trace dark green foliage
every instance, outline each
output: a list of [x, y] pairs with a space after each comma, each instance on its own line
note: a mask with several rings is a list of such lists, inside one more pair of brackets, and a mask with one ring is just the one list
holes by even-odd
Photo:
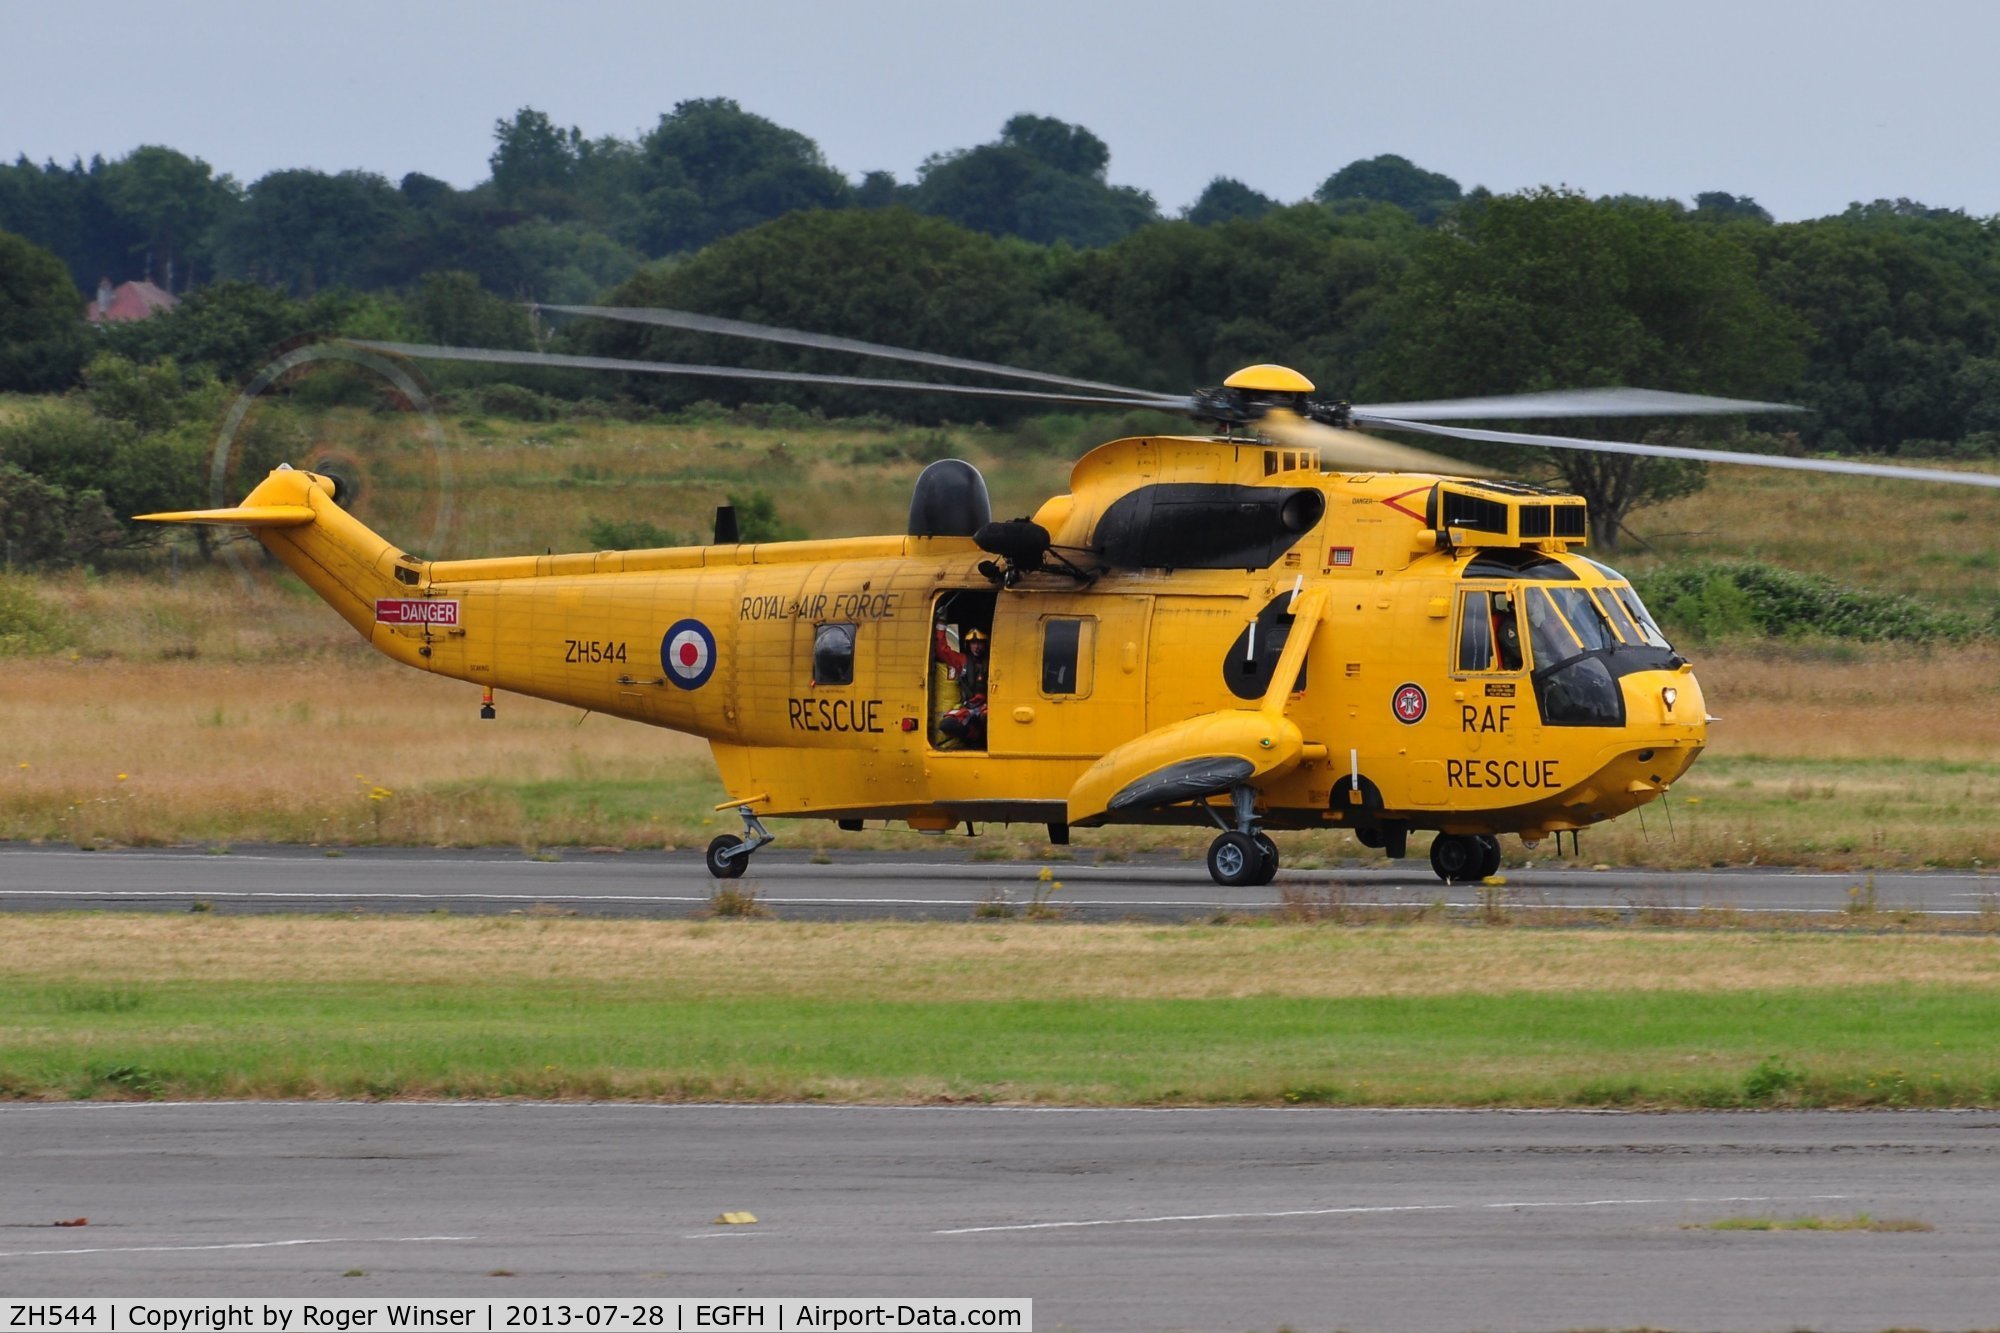
[[501, 382], [484, 385], [467, 393], [466, 397], [483, 411], [520, 421], [543, 422], [556, 420], [560, 413], [558, 405], [542, 394], [512, 383]]
[[1105, 320], [1153, 373], [1134, 383], [1173, 391], [1217, 382], [1245, 364], [1278, 360], [1297, 367], [1333, 394], [1351, 390], [1357, 361], [1378, 329], [1374, 314], [1384, 291], [1392, 287], [1412, 244], [1423, 234], [1407, 215], [1391, 208], [1340, 218], [1310, 204], [1206, 227], [1180, 221], [1148, 227], [1118, 244], [1078, 256], [1057, 287], [1070, 301]]
[[1799, 399], [1816, 409], [1798, 428], [1810, 448], [1895, 453], [1905, 439], [1952, 440], [1992, 425], [1997, 409], [1985, 395], [1996, 379], [1989, 362], [2000, 352], [2000, 233], [1962, 217], [1920, 218], [1881, 205], [1838, 218], [1759, 229], [1749, 236], [1760, 266], [1760, 286], [1810, 330], [1806, 366], [1797, 383]]
[[1279, 208], [1277, 202], [1233, 178], [1218, 176], [1211, 181], [1194, 204], [1184, 211], [1185, 221], [1204, 226], [1235, 219], [1255, 220]]
[[129, 233], [143, 238], [143, 271], [169, 290], [179, 290], [195, 280], [197, 262], [213, 272], [210, 251], [213, 225], [237, 203], [234, 183], [215, 178], [208, 163], [165, 146], [145, 145], [106, 167], [103, 177], [104, 194]]
[[474, 275], [459, 270], [425, 274], [407, 303], [408, 315], [427, 341], [450, 346], [508, 348], [524, 348], [532, 345], [527, 314], [519, 305], [502, 300], [484, 289]]
[[1140, 190], [1106, 184], [1109, 148], [1087, 129], [1051, 118], [1025, 115], [1012, 117], [995, 143], [931, 156], [920, 169], [920, 181], [909, 197], [914, 208], [994, 236], [1012, 236], [1044, 244], [1105, 245], [1159, 219], [1152, 196]]
[[726, 502], [735, 508], [741, 540], [746, 543], [800, 540], [807, 535], [804, 529], [781, 518], [770, 495], [762, 491], [753, 491], [746, 496], [730, 493]]
[[143, 433], [128, 422], [102, 417], [71, 402], [48, 405], [0, 428], [0, 459], [75, 498], [95, 492], [122, 523], [136, 513], [190, 507], [201, 503], [201, 466], [207, 450], [199, 437], [163, 432]]
[[[90, 558], [121, 543], [126, 534], [95, 488], [73, 493], [0, 459], [0, 567], [67, 566]], [[9, 651], [38, 651], [57, 645], [43, 632], [46, 627], [27, 614], [35, 609], [16, 595], [10, 599], [5, 585], [0, 585], [0, 656]]]
[[1762, 225], [1771, 225], [1774, 221], [1772, 215], [1749, 196], [1739, 196], [1719, 191], [1697, 193], [1695, 209], [1690, 216], [1698, 221], [1721, 222], [1747, 222]]
[[88, 331], [83, 319], [84, 300], [57, 255], [17, 235], [0, 231], [0, 391], [41, 392], [63, 388], [73, 381], [85, 353]]
[[[1545, 189], [1465, 204], [1452, 227], [1431, 232], [1386, 308], [1387, 337], [1375, 348], [1366, 398], [1388, 400], [1618, 385], [1749, 396], [1783, 385], [1799, 365], [1797, 326], [1758, 291], [1752, 257], [1738, 242], [1736, 229], [1692, 225], [1677, 211], [1634, 203], [1598, 203], [1573, 193]], [[1590, 503], [1594, 542], [1613, 550], [1627, 512], [1641, 504], [1687, 492], [1693, 482], [1684, 464], [1547, 450], [1547, 464]], [[1573, 434], [1618, 438], [1631, 424], [1579, 422]]]
[[242, 202], [220, 223], [213, 241], [222, 275], [277, 286], [294, 295], [309, 296], [323, 288], [345, 286], [368, 289], [394, 273], [383, 242], [397, 233], [409, 209], [404, 197], [387, 180], [370, 172], [352, 171], [335, 174], [299, 169], [272, 172], [251, 185]]
[[798, 210], [842, 207], [849, 201], [847, 180], [826, 164], [817, 145], [810, 138], [743, 109], [729, 98], [682, 101], [642, 140], [639, 185], [643, 198], [643, 238], [650, 254], [694, 250], [714, 240]]
[[585, 542], [593, 550], [627, 550], [664, 548], [687, 544], [683, 538], [646, 520], [614, 520], [593, 516], [586, 525]]
[[269, 361], [285, 343], [313, 329], [316, 310], [261, 284], [239, 281], [218, 283], [192, 291], [174, 310], [106, 329], [102, 335], [104, 346], [133, 362], [148, 363], [170, 358], [184, 366], [206, 366], [225, 380], [241, 380]]
[[1676, 635], [1698, 641], [1749, 634], [1783, 637], [1825, 637], [1871, 641], [1931, 642], [1958, 641], [1994, 633], [2000, 626], [1983, 625], [1964, 613], [1929, 607], [1911, 598], [1846, 587], [1827, 577], [1794, 572], [1754, 561], [1718, 561], [1673, 566], [1635, 577], [1635, 587], [1672, 637]]
[[[726, 312], [733, 317], [960, 356], [1126, 382], [1135, 369], [1101, 321], [1050, 294], [1050, 257], [1023, 244], [989, 238], [938, 220], [894, 209], [803, 212], [720, 241], [683, 263], [640, 273], [613, 293], [614, 303]], [[924, 368], [871, 363], [856, 357], [632, 326], [579, 324], [575, 336], [583, 347], [607, 356], [924, 379]], [[833, 415], [854, 415], [885, 406], [881, 392], [820, 390], [634, 376], [628, 390], [654, 403], [681, 409], [705, 398], [733, 405], [746, 399], [820, 405]], [[925, 419], [987, 416], [997, 409], [978, 400], [911, 397], [890, 404], [897, 415]], [[949, 371], [933, 377], [956, 381], [964, 376]]]
[[1383, 154], [1371, 159], [1355, 161], [1329, 176], [1316, 191], [1315, 198], [1323, 204], [1336, 205], [1354, 201], [1394, 204], [1428, 225], [1463, 197], [1459, 183], [1444, 174], [1424, 170], [1398, 154]]

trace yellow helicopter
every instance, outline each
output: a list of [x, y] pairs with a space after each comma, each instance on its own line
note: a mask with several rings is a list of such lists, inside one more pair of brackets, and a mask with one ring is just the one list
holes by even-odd
[[1791, 411], [1780, 404], [1621, 389], [1369, 406], [1324, 401], [1297, 371], [1259, 364], [1187, 398], [673, 310], [543, 306], [544, 310], [821, 347], [1040, 382], [1044, 389], [990, 388], [526, 352], [356, 342], [372, 354], [907, 389], [1177, 411], [1211, 424], [1211, 434], [1122, 438], [1092, 449], [1032, 518], [994, 522], [983, 478], [964, 460], [934, 462], [918, 479], [903, 534], [746, 545], [725, 507], [709, 546], [467, 560], [416, 559], [344, 511], [337, 479], [281, 465], [234, 508], [145, 515], [155, 521], [243, 526], [379, 650], [406, 665], [483, 686], [484, 717], [502, 689], [705, 737], [745, 832], [716, 837], [705, 854], [713, 876], [738, 877], [772, 837], [765, 816], [896, 821], [923, 832], [987, 823], [1042, 823], [1058, 845], [1076, 828], [1129, 822], [1214, 825], [1207, 869], [1220, 885], [1268, 884], [1280, 866], [1270, 830], [1342, 829], [1400, 859], [1414, 830], [1431, 830], [1430, 865], [1447, 883], [1493, 874], [1505, 833], [1529, 844], [1613, 818], [1661, 796], [1701, 754], [1711, 719], [1692, 667], [1670, 644], [1623, 575], [1582, 555], [1588, 520], [1581, 498], [1475, 474], [1464, 464], [1358, 433], [1357, 426], [1475, 439], [1990, 485], [1995, 476], [1467, 429], [1454, 420]]

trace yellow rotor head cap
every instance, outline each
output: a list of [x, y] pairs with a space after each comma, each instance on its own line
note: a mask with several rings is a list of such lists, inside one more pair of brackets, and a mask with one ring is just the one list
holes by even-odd
[[1312, 381], [1293, 369], [1279, 365], [1266, 363], [1247, 367], [1234, 373], [1224, 381], [1225, 387], [1263, 392], [1311, 393], [1315, 387]]

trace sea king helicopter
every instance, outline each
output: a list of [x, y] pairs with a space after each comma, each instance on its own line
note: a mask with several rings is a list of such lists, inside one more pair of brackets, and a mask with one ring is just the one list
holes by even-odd
[[1268, 884], [1280, 866], [1270, 830], [1340, 829], [1398, 859], [1415, 831], [1432, 831], [1431, 868], [1448, 883], [1493, 874], [1507, 833], [1528, 844], [1610, 820], [1662, 796], [1704, 749], [1710, 717], [1692, 666], [1669, 642], [1624, 575], [1585, 556], [1586, 502], [1358, 432], [1364, 428], [1475, 440], [1999, 486], [1998, 476], [1467, 428], [1457, 421], [1785, 412], [1785, 405], [1621, 388], [1370, 406], [1326, 399], [1296, 370], [1251, 365], [1215, 388], [1179, 396], [670, 310], [552, 305], [541, 310], [818, 347], [1040, 384], [1028, 390], [501, 350], [353, 342], [372, 355], [901, 389], [1185, 414], [1207, 433], [1123, 437], [1092, 449], [1031, 517], [994, 522], [983, 477], [962, 459], [933, 462], [917, 480], [903, 534], [745, 544], [726, 506], [708, 546], [460, 560], [416, 558], [344, 510], [338, 478], [280, 465], [237, 506], [144, 517], [246, 528], [379, 651], [406, 665], [483, 686], [483, 716], [501, 689], [704, 737], [744, 831], [715, 837], [705, 856], [714, 877], [739, 877], [772, 837], [765, 817], [826, 818], [851, 831], [879, 819], [934, 833], [984, 823], [1040, 823], [1058, 845], [1075, 829], [1115, 824], [1212, 824], [1207, 869], [1220, 885]]

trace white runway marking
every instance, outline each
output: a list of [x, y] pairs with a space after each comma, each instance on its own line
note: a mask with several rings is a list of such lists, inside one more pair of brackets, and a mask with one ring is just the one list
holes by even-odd
[[333, 1238], [308, 1238], [273, 1241], [178, 1245], [161, 1245], [24, 1251], [0, 1253], [0, 1259], [10, 1258], [115, 1253], [134, 1253], [243, 1250], [333, 1244], [396, 1244], [426, 1242], [461, 1242], [477, 1240], [476, 1236], [418, 1236], [413, 1237]]
[[[1582, 1208], [1671, 1204], [1774, 1203], [1784, 1196], [1720, 1196], [1716, 1197], [1613, 1199], [1574, 1201], [1522, 1201], [1476, 1204], [1424, 1204], [1357, 1206], [1253, 1212], [1238, 1212], [1027, 1223], [934, 1230], [932, 1235], [952, 1235], [1231, 1220], [1247, 1220], [1319, 1216], [1545, 1208]], [[1804, 1200], [1815, 1201], [1845, 1199], [1846, 1195], [1803, 1195]]]

